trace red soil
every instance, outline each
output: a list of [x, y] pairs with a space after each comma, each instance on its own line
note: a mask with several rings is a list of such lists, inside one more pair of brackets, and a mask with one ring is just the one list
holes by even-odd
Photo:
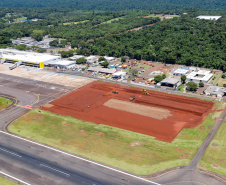
[[[103, 82], [94, 82], [63, 97], [52, 102], [53, 107], [47, 107], [43, 106], [42, 109], [45, 110], [62, 115], [67, 115], [75, 117], [82, 120], [95, 123], [108, 125], [144, 134], [153, 136], [160, 140], [168, 142], [172, 142], [173, 140], [183, 128], [192, 128], [197, 126], [202, 123], [206, 116], [210, 113], [213, 106], [213, 102], [204, 101], [192, 98], [153, 91], [148, 91], [151, 96], [144, 95], [141, 89], [129, 87], [123, 87], [119, 85]], [[160, 108], [167, 109], [171, 112], [172, 116], [165, 119], [160, 120], [116, 109], [105, 106], [103, 104], [112, 98], [139, 104]], [[130, 97], [134, 95], [136, 100], [130, 101]], [[112, 91], [118, 91], [118, 94], [113, 94]]]

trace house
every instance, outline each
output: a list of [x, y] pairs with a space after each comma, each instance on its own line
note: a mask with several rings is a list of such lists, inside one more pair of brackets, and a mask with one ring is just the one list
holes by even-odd
[[207, 95], [213, 95], [217, 97], [223, 97], [226, 93], [226, 88], [222, 87], [214, 86], [208, 86], [208, 88], [202, 92]]
[[181, 75], [185, 75], [190, 71], [186, 69], [184, 69], [178, 68], [178, 69], [174, 71], [174, 75], [178, 75], [177, 76]]

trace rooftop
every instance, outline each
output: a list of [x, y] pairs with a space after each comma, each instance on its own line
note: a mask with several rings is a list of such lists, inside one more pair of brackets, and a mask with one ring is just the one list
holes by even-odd
[[61, 57], [59, 56], [55, 56], [47, 54], [43, 54], [39, 53], [31, 52], [22, 51], [10, 49], [0, 49], [0, 57], [3, 58], [16, 61], [21, 61], [25, 62], [38, 63], [45, 62], [51, 60], [60, 60]]
[[116, 72], [116, 69], [112, 68], [114, 69], [103, 68], [97, 67], [89, 67], [88, 70], [91, 71], [95, 71], [103, 73], [107, 73], [112, 74]]
[[223, 16], [209, 16], [205, 15], [201, 15], [195, 18], [200, 19], [213, 20], [217, 20], [221, 18]]
[[171, 78], [169, 77], [164, 79], [160, 82], [163, 83], [175, 84], [179, 82], [179, 80], [175, 78]]

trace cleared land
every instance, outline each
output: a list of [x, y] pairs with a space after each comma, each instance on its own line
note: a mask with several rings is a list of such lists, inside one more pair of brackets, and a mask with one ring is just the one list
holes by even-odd
[[[127, 87], [120, 87], [119, 85], [102, 82], [94, 82], [57, 100], [50, 103], [53, 107], [42, 107], [42, 109], [65, 116], [66, 115], [75, 117], [82, 120], [99, 124], [103, 124], [120, 128], [152, 136], [163, 141], [172, 142], [173, 140], [183, 128], [193, 128], [202, 123], [206, 116], [210, 113], [214, 103], [191, 98], [152, 91], [149, 92], [150, 96], [143, 94], [142, 89]], [[169, 117], [161, 116], [165, 119], [156, 119], [150, 116], [135, 114], [135, 110], [130, 107], [124, 107], [124, 110], [113, 108], [103, 105], [111, 99], [115, 99], [131, 103], [135, 106], [145, 105], [146, 107], [159, 109], [157, 110], [163, 109], [170, 112], [171, 116]], [[136, 99], [131, 102], [129, 98], [135, 95]], [[118, 91], [118, 94], [113, 94], [112, 91]]]
[[9, 131], [27, 138], [59, 148], [66, 151], [86, 157], [130, 172], [142, 175], [147, 175], [170, 168], [178, 166], [184, 166], [188, 165], [214, 124], [213, 115], [216, 113], [211, 113], [201, 125], [195, 128], [183, 129], [173, 141], [172, 143], [158, 141], [154, 137], [133, 132], [100, 124], [98, 125], [82, 121], [71, 117], [58, 115], [44, 111], [39, 112], [39, 108], [23, 116], [12, 123], [9, 127]]
[[5, 108], [9, 106], [13, 103], [12, 101], [6, 98], [2, 97], [0, 97], [0, 110]]
[[[214, 138], [207, 149], [203, 157], [198, 166], [198, 167], [203, 169], [212, 171], [222, 175], [226, 176], [226, 144], [226, 121], [225, 119]], [[215, 115], [214, 119], [216, 119], [215, 117], [219, 117], [219, 113]], [[223, 104], [225, 105], [220, 108], [226, 108], [226, 104]]]
[[160, 120], [161, 120], [170, 116], [172, 116], [170, 113], [170, 111], [166, 109], [162, 109], [160, 108], [147, 106], [145, 105], [135, 104], [131, 102], [128, 102], [120, 100], [115, 99], [111, 99], [105, 103], [104, 104], [105, 106], [119, 110], [120, 110], [136, 114], [153, 118]]

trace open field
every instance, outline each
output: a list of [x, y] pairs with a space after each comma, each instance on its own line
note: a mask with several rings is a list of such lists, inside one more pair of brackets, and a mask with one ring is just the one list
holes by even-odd
[[5, 108], [11, 105], [12, 103], [12, 101], [6, 98], [2, 97], [0, 97], [0, 110]]
[[216, 83], [216, 85], [220, 86], [218, 87], [223, 87], [224, 84], [226, 84], [226, 78], [224, 79], [220, 77]]
[[[222, 175], [226, 176], [226, 154], [225, 156], [226, 150], [226, 144], [225, 146], [226, 140], [226, 134], [225, 136], [226, 130], [226, 119], [225, 119], [214, 138], [208, 147], [203, 157], [198, 166], [200, 168], [218, 173]], [[220, 110], [222, 110], [226, 108], [226, 102], [219, 107]], [[213, 117], [215, 119], [219, 117], [220, 113], [216, 113]]]
[[114, 22], [112, 21], [117, 21], [121, 19], [124, 19], [124, 15], [123, 17], [118, 17], [107, 21], [100, 24], [108, 24]]
[[177, 166], [185, 166], [189, 164], [192, 159], [211, 129], [215, 122], [212, 117], [216, 113], [211, 113], [199, 127], [183, 129], [173, 141], [172, 143], [164, 142], [156, 140], [154, 137], [133, 132], [100, 124], [98, 125], [86, 122], [67, 116], [58, 115], [45, 111], [40, 111], [37, 109], [16, 120], [8, 127], [9, 131], [27, 138], [56, 147], [69, 152], [79, 155], [134, 173], [142, 175], [146, 175]]
[[[210, 113], [214, 103], [191, 98], [152, 91], [149, 91], [150, 95], [144, 95], [141, 89], [130, 87], [122, 87], [116, 84], [112, 84], [103, 82], [95, 82], [50, 103], [54, 106], [49, 107], [43, 106], [42, 109], [66, 116], [66, 115], [75, 117], [82, 120], [99, 124], [103, 124], [120, 128], [152, 136], [163, 141], [172, 142], [173, 140], [183, 128], [193, 128], [201, 124], [205, 117]], [[152, 115], [151, 110], [159, 111], [159, 109], [164, 109], [164, 113], [160, 111], [159, 116], [160, 117], [165, 119], [156, 119], [152, 117], [135, 113], [136, 106], [134, 109], [132, 105], [126, 109], [122, 110], [115, 105], [114, 108], [103, 105], [111, 99], [115, 99], [120, 100], [125, 103], [129, 102], [137, 106], [140, 105], [144, 105], [150, 108], [146, 114]], [[169, 112], [169, 117], [162, 116], [167, 112]], [[130, 102], [130, 97], [135, 96], [134, 100]], [[116, 94], [112, 93], [112, 91], [117, 91], [120, 93]]]
[[18, 183], [15, 183], [5, 178], [0, 176], [0, 184], [3, 185], [15, 185]]

